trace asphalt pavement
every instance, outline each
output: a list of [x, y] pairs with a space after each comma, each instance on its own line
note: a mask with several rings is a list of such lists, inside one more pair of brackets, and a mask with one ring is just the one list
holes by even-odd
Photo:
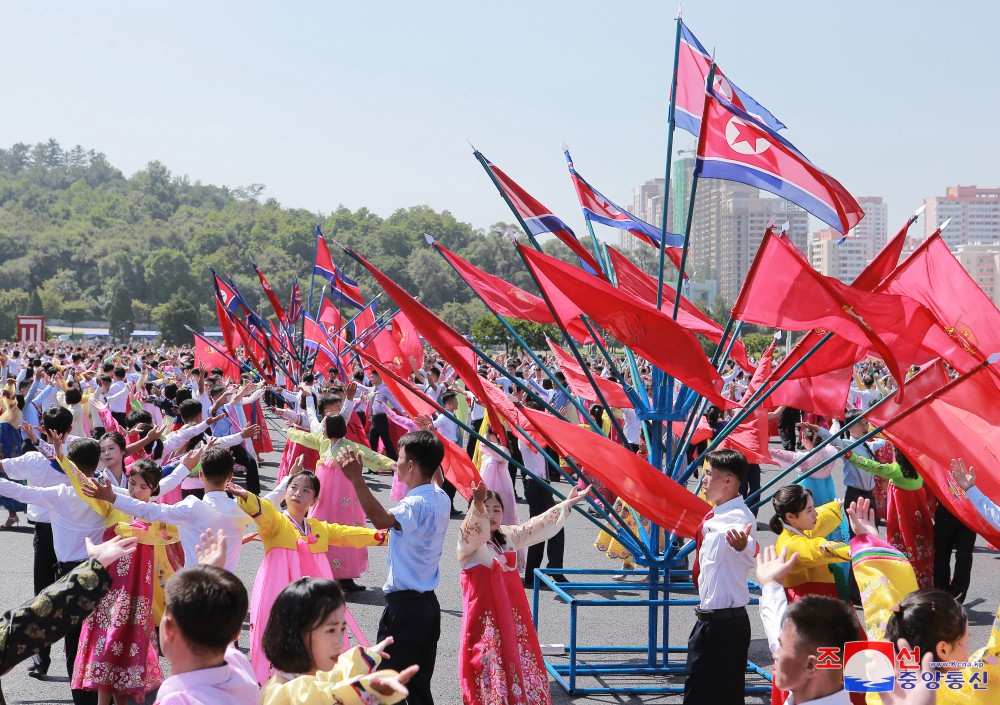
[[[451, 520], [442, 560], [440, 584], [437, 593], [442, 607], [442, 632], [433, 684], [435, 701], [442, 705], [461, 704], [457, 681], [457, 669], [462, 606], [459, 570], [455, 550], [461, 519]], [[649, 621], [647, 607], [615, 604], [608, 606], [578, 608], [578, 645], [611, 646], [645, 646]], [[1000, 597], [1000, 554], [979, 540], [975, 551], [972, 586], [965, 607], [970, 619], [972, 649], [985, 645]], [[0, 532], [0, 609], [13, 609], [32, 597], [32, 529], [22, 524], [20, 528]], [[52, 649], [53, 665], [46, 680], [28, 678], [26, 662], [2, 677], [3, 691], [9, 704], [71, 703], [61, 643]], [[384, 602], [381, 588], [386, 572], [383, 549], [370, 549], [370, 571], [358, 581], [369, 589], [349, 596], [350, 608], [365, 634], [373, 641]], [[565, 562], [567, 568], [604, 569], [621, 567], [592, 547], [598, 529], [579, 512], [568, 520]], [[544, 645], [569, 645], [570, 608], [549, 591], [539, 598], [539, 640]], [[653, 688], [668, 684], [683, 686], [683, 676], [646, 675], [578, 677], [577, 687]], [[679, 695], [571, 695], [553, 681], [551, 687], [553, 703], [681, 703]], [[579, 599], [607, 598], [618, 602], [643, 598], [641, 576], [632, 576], [608, 590], [575, 592]], [[669, 609], [669, 647], [685, 646], [694, 621], [693, 606], [676, 606]], [[752, 641], [750, 659], [770, 669], [771, 659], [756, 608], [751, 607]], [[250, 588], [263, 555], [262, 543], [255, 542], [245, 545], [237, 573]], [[275, 429], [271, 435], [279, 450], [265, 457], [261, 472], [264, 488], [272, 488], [284, 437]], [[592, 662], [633, 661], [640, 666], [646, 665], [646, 653], [586, 655]], [[366, 474], [369, 485], [382, 502], [388, 504], [390, 478]], [[773, 544], [775, 538], [765, 525], [772, 512], [765, 506], [759, 514], [758, 534], [763, 544]], [[746, 703], [769, 703], [768, 697], [748, 696]], [[569, 663], [564, 651], [550, 658], [556, 663]], [[775, 467], [764, 467], [764, 482], [777, 472]], [[518, 506], [521, 520], [528, 518], [526, 503]], [[586, 576], [582, 580], [608, 582], [608, 577]], [[683, 654], [671, 654], [670, 661], [683, 663]], [[657, 620], [657, 633], [662, 639], [662, 614]], [[246, 630], [239, 643], [244, 647], [249, 642]], [[564, 494], [570, 487], [564, 483], [556, 483]], [[466, 504], [459, 496], [455, 503], [463, 510]], [[520, 479], [516, 491], [523, 496]], [[750, 681], [764, 683], [759, 677]]]

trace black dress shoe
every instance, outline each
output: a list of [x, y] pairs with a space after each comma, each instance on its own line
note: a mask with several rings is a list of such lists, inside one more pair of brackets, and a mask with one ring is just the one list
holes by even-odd
[[43, 679], [47, 674], [49, 663], [47, 662], [32, 662], [28, 669], [28, 676], [37, 679]]
[[345, 593], [353, 593], [366, 590], [366, 587], [357, 583], [352, 579], [340, 579], [338, 582]]
[[554, 582], [559, 583], [566, 583], [570, 582], [566, 576], [561, 574], [556, 574], [558, 575], [553, 575], [549, 576]]

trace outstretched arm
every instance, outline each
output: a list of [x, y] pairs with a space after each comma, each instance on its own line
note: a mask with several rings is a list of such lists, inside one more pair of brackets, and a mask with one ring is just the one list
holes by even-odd
[[372, 525], [379, 529], [401, 529], [400, 525], [396, 518], [381, 505], [371, 492], [363, 478], [363, 466], [360, 454], [343, 447], [337, 457], [337, 462], [345, 476], [351, 483], [354, 488], [360, 504]]

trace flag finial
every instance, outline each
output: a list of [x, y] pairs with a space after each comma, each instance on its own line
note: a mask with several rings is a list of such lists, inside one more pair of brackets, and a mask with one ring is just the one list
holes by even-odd
[[949, 218], [943, 222], [939, 229], [941, 231], [945, 230], [948, 226], [952, 220], [952, 218]]
[[926, 203], [922, 205], [914, 212], [913, 217], [915, 219], [922, 215], [926, 208]]
[[425, 241], [428, 245], [434, 245], [436, 242], [435, 238], [429, 234], [424, 232], [423, 237]]

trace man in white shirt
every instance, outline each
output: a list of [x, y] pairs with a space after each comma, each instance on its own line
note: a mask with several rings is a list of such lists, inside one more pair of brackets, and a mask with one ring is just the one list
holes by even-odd
[[128, 515], [150, 521], [160, 521], [177, 526], [185, 556], [185, 565], [195, 565], [198, 559], [196, 549], [200, 544], [200, 536], [208, 528], [224, 532], [226, 536], [235, 538], [227, 542], [226, 570], [235, 571], [240, 554], [241, 542], [238, 537], [242, 536], [245, 528], [252, 520], [225, 491], [226, 484], [232, 480], [234, 460], [229, 452], [220, 448], [212, 448], [204, 452], [201, 459], [201, 474], [205, 488], [204, 498], [200, 499], [193, 495], [187, 497], [177, 504], [169, 505], [144, 502], [115, 493], [110, 483], [100, 483], [93, 487], [84, 487], [86, 495], [108, 502]]
[[696, 556], [692, 578], [700, 598], [700, 607], [696, 609], [697, 619], [688, 641], [687, 672], [683, 701], [685, 705], [742, 705], [745, 700], [745, 678], [751, 631], [746, 606], [750, 600], [747, 579], [754, 565], [754, 557], [757, 550], [755, 519], [738, 492], [748, 470], [746, 458], [738, 451], [723, 449], [707, 454], [703, 483], [706, 499], [716, 505], [703, 522], [698, 534]]

